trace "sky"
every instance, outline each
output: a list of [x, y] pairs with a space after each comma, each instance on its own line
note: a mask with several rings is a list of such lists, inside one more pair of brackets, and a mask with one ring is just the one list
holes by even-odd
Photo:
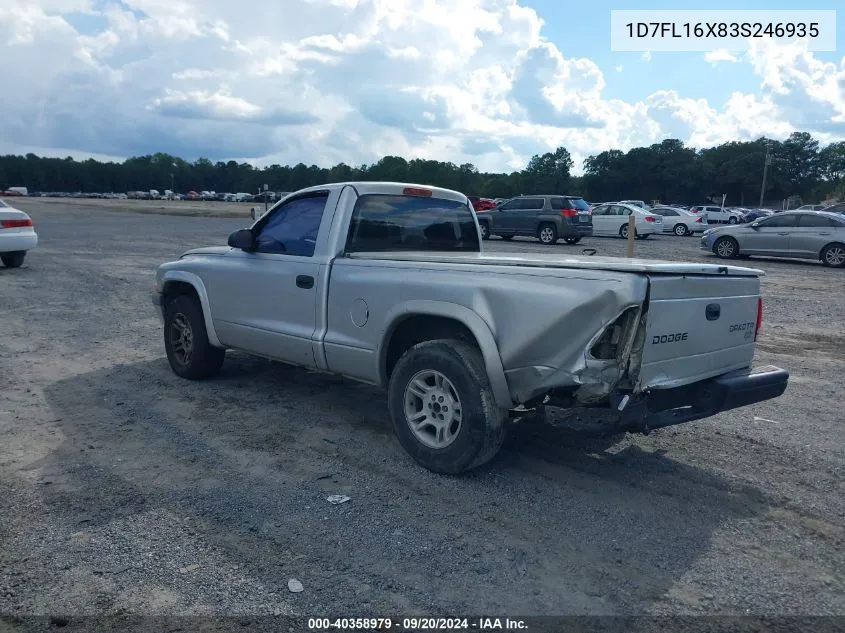
[[[805, 42], [753, 42], [747, 51], [669, 52], [613, 52], [609, 19], [613, 9], [670, 9], [678, 5], [662, 0], [573, 2], [562, 0], [73, 0], [0, 0], [0, 152], [115, 160], [163, 151], [188, 159], [239, 160], [262, 166], [272, 164], [360, 165], [390, 155], [474, 164], [482, 171], [510, 171], [523, 168], [532, 155], [566, 146], [579, 173], [586, 157], [608, 149], [628, 149], [675, 137], [696, 148], [765, 136], [782, 139], [795, 131], [809, 131], [824, 144], [845, 138], [845, 10], [837, 16], [836, 52], [809, 52]], [[709, 0], [701, 9], [796, 9], [795, 3], [778, 0]], [[837, 9], [837, 1], [817, 0], [812, 9]]]

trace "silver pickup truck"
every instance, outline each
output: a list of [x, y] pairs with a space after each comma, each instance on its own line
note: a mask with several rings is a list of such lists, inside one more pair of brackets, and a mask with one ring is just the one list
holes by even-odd
[[495, 457], [511, 424], [556, 406], [561, 416], [600, 427], [605, 433], [641, 432], [698, 419], [782, 395], [789, 373], [776, 367], [751, 368], [762, 312], [759, 271], [718, 264], [665, 262], [557, 254], [483, 253], [477, 217], [463, 194], [439, 188], [395, 183], [356, 182], [313, 187], [285, 197], [252, 225], [230, 234], [227, 247], [197, 248], [158, 268], [152, 300], [163, 321], [165, 350], [173, 372], [186, 379], [205, 379], [217, 374], [229, 349], [341, 375], [388, 389], [389, 413], [399, 442], [419, 463], [436, 472], [460, 474]]

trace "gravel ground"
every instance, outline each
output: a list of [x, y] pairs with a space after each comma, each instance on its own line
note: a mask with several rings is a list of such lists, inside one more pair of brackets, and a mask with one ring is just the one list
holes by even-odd
[[[231, 353], [218, 380], [193, 384], [173, 376], [165, 359], [160, 327], [148, 298], [155, 266], [192, 247], [220, 243], [245, 220], [109, 212], [105, 206], [14, 200], [33, 216], [41, 241], [20, 270], [0, 269], [0, 386], [0, 615], [162, 614], [248, 616], [277, 615], [518, 614], [714, 614], [845, 615], [845, 449], [841, 392], [845, 353], [843, 273], [810, 263], [752, 260], [765, 271], [765, 320], [756, 362], [783, 366], [792, 372], [791, 386], [782, 398], [695, 423], [611, 442], [573, 438], [548, 429], [521, 429], [492, 464], [461, 478], [438, 477], [415, 465], [392, 436], [384, 394], [367, 386]], [[636, 243], [637, 255], [677, 260], [702, 260], [697, 239], [662, 236]], [[623, 240], [592, 237], [577, 247], [558, 245], [560, 253], [595, 247], [600, 254], [623, 255]], [[535, 241], [489, 241], [489, 250], [543, 250]], [[328, 494], [347, 494], [352, 500], [336, 507], [325, 501]], [[289, 592], [290, 578], [299, 579], [305, 591]]]

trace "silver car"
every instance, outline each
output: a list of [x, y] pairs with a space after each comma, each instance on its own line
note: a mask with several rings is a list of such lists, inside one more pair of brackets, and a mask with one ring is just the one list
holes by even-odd
[[845, 216], [833, 213], [813, 211], [780, 212], [772, 216], [758, 219], [748, 224], [722, 226], [705, 231], [701, 240], [701, 248], [722, 258], [728, 259], [751, 255], [819, 260], [826, 266], [841, 268], [845, 266]]

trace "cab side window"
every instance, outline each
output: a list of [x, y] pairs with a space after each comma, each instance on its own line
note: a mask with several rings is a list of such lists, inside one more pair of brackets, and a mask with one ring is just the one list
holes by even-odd
[[318, 232], [328, 197], [327, 192], [295, 199], [273, 210], [257, 228], [256, 252], [294, 255], [308, 257], [313, 256]]

